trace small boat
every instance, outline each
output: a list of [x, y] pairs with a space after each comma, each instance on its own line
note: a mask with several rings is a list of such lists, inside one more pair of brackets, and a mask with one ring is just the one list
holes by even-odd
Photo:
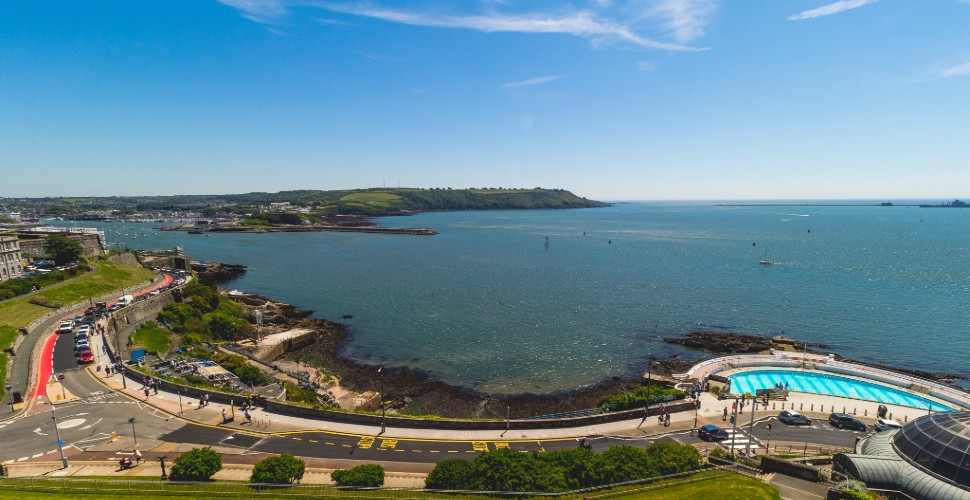
[[775, 262], [767, 257], [767, 250], [766, 250], [763, 257], [759, 262], [760, 264], [765, 265], [771, 265], [775, 264]]

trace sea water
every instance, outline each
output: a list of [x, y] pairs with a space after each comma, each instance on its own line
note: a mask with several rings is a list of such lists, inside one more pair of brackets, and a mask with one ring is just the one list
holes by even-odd
[[[350, 314], [351, 335], [342, 354], [368, 363], [412, 366], [446, 382], [493, 392], [541, 392], [574, 388], [613, 376], [644, 370], [649, 356], [700, 355], [662, 342], [661, 338], [699, 329], [786, 336], [829, 345], [828, 350], [863, 360], [903, 367], [970, 375], [970, 343], [965, 341], [970, 322], [970, 210], [868, 206], [727, 206], [709, 203], [617, 204], [607, 208], [568, 210], [445, 212], [377, 219], [381, 226], [430, 227], [440, 232], [436, 237], [355, 233], [194, 234], [153, 231], [158, 224], [84, 223], [106, 229], [106, 240], [144, 249], [182, 247], [192, 259], [247, 265], [246, 275], [222, 286], [259, 293], [315, 312], [315, 316], [338, 321]], [[767, 256], [775, 265], [759, 264]]]

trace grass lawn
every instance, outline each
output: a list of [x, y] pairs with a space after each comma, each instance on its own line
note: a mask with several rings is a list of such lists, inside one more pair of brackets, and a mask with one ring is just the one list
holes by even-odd
[[401, 197], [395, 194], [378, 192], [367, 192], [363, 193], [354, 193], [344, 196], [339, 200], [343, 203], [354, 204], [372, 204], [384, 207], [389, 207], [392, 203], [401, 199]]
[[[71, 497], [82, 499], [116, 499], [119, 494], [137, 493], [139, 500], [168, 499], [173, 496], [214, 497], [257, 497], [270, 498], [279, 497], [271, 491], [250, 489], [244, 482], [215, 482], [208, 484], [182, 485], [162, 484], [151, 478], [134, 478], [130, 481], [98, 478], [79, 478], [63, 482], [56, 480], [38, 480], [36, 484], [46, 483], [50, 492], [18, 491], [11, 489], [19, 483], [29, 488], [30, 479], [4, 479], [4, 487], [0, 487], [0, 497], [15, 496], [19, 499], [39, 499]], [[695, 474], [686, 480], [681, 479], [649, 484], [638, 487], [626, 487], [587, 493], [589, 498], [658, 499], [742, 499], [746, 500], [779, 499], [780, 495], [771, 485], [747, 476], [721, 471]], [[448, 500], [469, 499], [481, 500], [506, 497], [452, 494], [433, 494], [407, 490], [349, 491], [330, 487], [299, 486], [284, 490], [289, 496], [297, 495], [301, 498], [423, 498]], [[583, 498], [583, 493], [559, 497], [563, 499], [574, 500]]]
[[132, 340], [135, 344], [139, 344], [147, 348], [149, 352], [162, 355], [166, 354], [170, 345], [170, 333], [153, 322], [146, 322], [139, 326], [132, 335]]

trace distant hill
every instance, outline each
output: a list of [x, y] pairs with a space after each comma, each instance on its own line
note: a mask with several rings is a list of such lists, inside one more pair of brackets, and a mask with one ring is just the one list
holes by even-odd
[[372, 188], [352, 190], [297, 190], [272, 193], [260, 192], [220, 195], [201, 195], [44, 198], [6, 198], [8, 204], [21, 206], [46, 216], [63, 216], [100, 211], [122, 216], [142, 212], [160, 211], [213, 213], [222, 212], [245, 214], [257, 211], [270, 205], [287, 203], [302, 212], [311, 211], [315, 216], [356, 215], [368, 216], [401, 215], [419, 211], [484, 210], [501, 209], [556, 209], [602, 207], [607, 204], [581, 197], [562, 189], [513, 189], [495, 188], [471, 189]]

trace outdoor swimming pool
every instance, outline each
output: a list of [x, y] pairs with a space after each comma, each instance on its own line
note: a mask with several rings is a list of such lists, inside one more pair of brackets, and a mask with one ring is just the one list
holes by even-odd
[[794, 391], [858, 399], [880, 403], [924, 409], [928, 407], [933, 411], [952, 411], [952, 408], [936, 403], [925, 398], [890, 387], [853, 379], [821, 373], [786, 370], [755, 370], [730, 375], [732, 392], [737, 393], [755, 393], [757, 389], [773, 388], [778, 383], [787, 384], [789, 390]]

